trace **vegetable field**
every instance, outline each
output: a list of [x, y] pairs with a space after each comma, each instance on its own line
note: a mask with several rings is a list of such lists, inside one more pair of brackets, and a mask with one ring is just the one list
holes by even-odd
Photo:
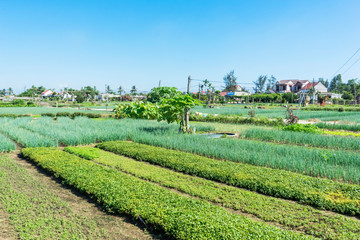
[[[74, 106], [74, 108], [65, 108], [45, 107], [12, 107], [0, 108], [0, 115], [7, 114], [11, 114], [20, 115], [25, 114], [40, 115], [44, 113], [50, 113], [67, 112], [72, 113], [76, 112], [93, 113], [100, 113], [109, 114], [109, 112], [108, 111], [104, 111], [98, 110], [100, 111], [88, 110], [83, 108], [79, 109]], [[96, 107], [101, 109], [105, 109], [105, 107]], [[112, 107], [108, 107], [109, 110]], [[89, 107], [84, 107], [87, 108]]]
[[[327, 135], [329, 130], [325, 128], [315, 133], [285, 131], [281, 128], [246, 125], [196, 122], [189, 125], [197, 130], [197, 134], [178, 134], [178, 125], [148, 120], [90, 118], [82, 116], [74, 117], [5, 117], [0, 117], [0, 217], [7, 219], [7, 230], [13, 239], [316, 239], [360, 239], [360, 139], [356, 133]], [[226, 135], [231, 132], [237, 134], [232, 137]], [[218, 138], [212, 137], [214, 133], [223, 137]]]
[[[360, 112], [350, 112], [328, 111], [306, 111], [300, 110], [298, 116], [300, 120], [318, 119], [324, 121], [346, 121], [360, 123]], [[242, 106], [223, 106], [223, 107], [208, 109], [210, 108], [198, 107], [193, 108], [192, 112], [198, 112], [210, 114], [229, 115], [237, 115], [248, 116], [249, 109]], [[281, 117], [284, 118], [286, 110], [285, 108], [271, 108], [269, 109], [254, 109], [256, 116], [263, 116], [271, 118]], [[297, 106], [292, 107], [295, 109]]]

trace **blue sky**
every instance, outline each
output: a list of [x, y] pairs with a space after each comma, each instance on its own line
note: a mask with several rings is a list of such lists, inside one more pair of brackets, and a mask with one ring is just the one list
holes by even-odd
[[[0, 0], [0, 88], [13, 87], [17, 93], [33, 85], [59, 89], [65, 87], [79, 88], [86, 85], [96, 86], [102, 91], [106, 84], [115, 89], [122, 85], [128, 91], [133, 84], [141, 91], [151, 90], [161, 80], [163, 86], [175, 86], [182, 90], [186, 89], [188, 75], [195, 79], [206, 79], [219, 82], [227, 72], [234, 69], [239, 83], [249, 89], [253, 86], [249, 84], [260, 75], [273, 75], [278, 79], [316, 79], [320, 77], [329, 78], [360, 46], [360, 1], [356, 0], [282, 0], [265, 1], [197, 0], [139, 1], [135, 0], [121, 1], [88, 1], [73, 0], [33, 1]], [[344, 74], [343, 79], [360, 78], [360, 61]], [[360, 57], [359, 53], [339, 73], [343, 72]], [[194, 82], [191, 89], [195, 91], [199, 82]], [[213, 83], [220, 88], [223, 83]]]

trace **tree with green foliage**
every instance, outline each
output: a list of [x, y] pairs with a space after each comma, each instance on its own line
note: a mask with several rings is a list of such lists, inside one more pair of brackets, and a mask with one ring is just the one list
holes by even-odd
[[171, 98], [164, 98], [160, 105], [159, 112], [159, 119], [157, 120], [164, 120], [168, 122], [169, 123], [175, 122], [179, 124], [180, 124], [179, 131], [183, 132], [184, 133], [188, 133], [190, 132], [190, 128], [188, 120], [186, 116], [187, 112], [191, 109], [190, 108], [195, 106], [199, 104], [198, 100], [194, 99], [192, 96], [188, 95], [190, 94], [182, 95], [179, 94]]
[[148, 94], [148, 101], [154, 103], [160, 102], [162, 99], [167, 98], [171, 98], [179, 94], [181, 94], [181, 92], [177, 91], [177, 88], [173, 87], [156, 87], [150, 90], [152, 91]]
[[180, 124], [179, 129], [180, 132], [188, 133], [190, 132], [189, 123], [187, 119], [187, 113], [190, 109], [192, 107], [199, 104], [198, 100], [195, 99], [191, 96], [189, 94], [183, 95], [176, 88], [161, 87], [153, 89], [154, 95], [153, 102], [136, 102], [129, 104], [121, 104], [116, 107], [115, 112], [117, 118], [122, 118], [127, 117], [145, 119], [155, 119], [159, 121], [165, 120], [169, 123], [175, 122]]
[[354, 99], [354, 95], [352, 93], [348, 92], [344, 91], [346, 92], [343, 92], [342, 97], [343, 99], [348, 100], [353, 100]]
[[266, 90], [270, 90], [270, 89], [274, 88], [274, 87], [276, 84], [277, 79], [272, 75], [270, 76], [272, 77], [267, 78], [267, 83], [268, 81], [267, 85]]
[[254, 89], [255, 93], [263, 93], [265, 89], [265, 85], [267, 81], [267, 75], [260, 75], [256, 81], [253, 81], [253, 82], [255, 85], [256, 86], [252, 89]]
[[44, 88], [46, 87], [40, 86], [41, 87], [37, 87], [33, 85], [32, 86], [31, 88], [26, 90], [19, 95], [21, 97], [33, 97], [38, 96], [47, 89]]
[[341, 74], [339, 74], [335, 76], [331, 81], [329, 85], [328, 91], [329, 90], [331, 92], [341, 92], [342, 78]]
[[94, 85], [94, 87], [88, 86], [86, 86], [80, 89], [82, 90], [80, 90], [81, 94], [85, 97], [85, 95], [88, 99], [92, 99], [95, 100], [99, 94], [99, 92]]
[[76, 90], [75, 95], [76, 99], [75, 97], [77, 103], [83, 103], [86, 99], [83, 94], [83, 93], [80, 92], [82, 91], [77, 91]]
[[354, 78], [356, 79], [352, 79], [348, 80], [347, 85], [348, 87], [347, 91], [352, 93], [354, 97], [358, 96], [360, 93], [360, 84], [358, 83], [358, 79]]
[[223, 77], [224, 83], [225, 83], [225, 87], [224, 91], [231, 92], [236, 90], [237, 81], [237, 77], [235, 77], [234, 72], [234, 70], [231, 71]]
[[140, 101], [138, 102], [134, 102], [130, 104], [122, 104], [118, 105], [115, 111], [117, 118], [122, 118], [127, 117], [139, 119], [144, 119], [151, 120], [158, 119], [159, 117], [159, 109], [158, 111], [159, 106], [155, 104], [147, 102], [147, 103]]

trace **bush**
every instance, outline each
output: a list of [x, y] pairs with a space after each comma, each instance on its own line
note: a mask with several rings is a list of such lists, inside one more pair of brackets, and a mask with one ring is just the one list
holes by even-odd
[[87, 114], [83, 112], [75, 112], [71, 114], [70, 117], [70, 118], [74, 119], [76, 117], [86, 117]]
[[51, 113], [42, 113], [41, 116], [53, 117], [57, 116], [55, 114]]
[[319, 133], [321, 132], [317, 126], [316, 125], [308, 124], [291, 124], [282, 128], [284, 129], [282, 130], [298, 132], [315, 133]]
[[58, 112], [57, 114], [56, 112], [56, 117], [70, 117], [71, 115], [71, 113], [69, 112]]
[[285, 124], [286, 123], [282, 120], [284, 119], [280, 117], [275, 118], [274, 120], [263, 116], [259, 117], [245, 117], [234, 115], [219, 115], [217, 116], [209, 114], [205, 117], [197, 115], [190, 115], [190, 121], [211, 122], [229, 123], [242, 124], [267, 125], [265, 126], [284, 126]]
[[95, 113], [88, 113], [87, 112], [86, 117], [91, 118], [100, 118], [103, 116], [101, 114]]
[[13, 105], [22, 106], [26, 105], [25, 101], [22, 99], [16, 99], [13, 101]]
[[15, 118], [18, 116], [15, 114], [0, 114], [0, 117], [7, 117], [11, 118]]

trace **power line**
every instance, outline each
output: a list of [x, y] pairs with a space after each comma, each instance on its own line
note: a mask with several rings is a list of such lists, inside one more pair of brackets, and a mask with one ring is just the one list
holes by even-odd
[[[338, 69], [333, 75], [330, 79], [332, 79], [346, 64], [360, 51], [360, 47], [359, 49], [357, 49], [353, 55]], [[346, 69], [345, 73], [347, 71]], [[351, 67], [353, 66], [352, 64]]]
[[[192, 81], [205, 82], [203, 81], [207, 80], [211, 83], [219, 83], [226, 84], [222, 81], [214, 81], [206, 79], [203, 80], [199, 79], [191, 79]], [[253, 83], [238, 83], [241, 85], [253, 85]]]
[[358, 62], [360, 61], [360, 58], [358, 58], [349, 68], [342, 73], [342, 76], [344, 74], [350, 69]]

